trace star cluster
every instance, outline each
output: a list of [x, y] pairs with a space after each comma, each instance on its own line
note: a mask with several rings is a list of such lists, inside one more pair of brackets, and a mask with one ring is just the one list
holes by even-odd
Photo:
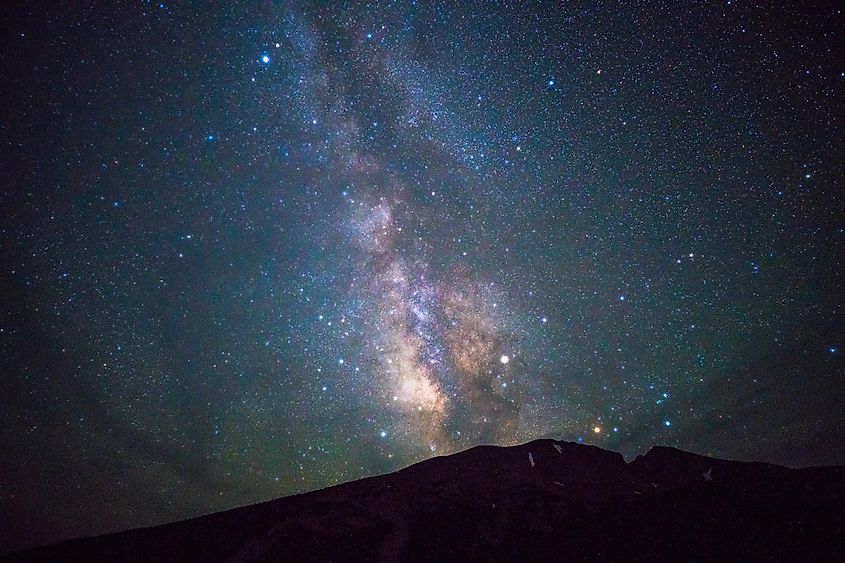
[[2, 253], [0, 513], [10, 515], [0, 549], [178, 519], [376, 474], [482, 443], [512, 444], [546, 436], [590, 443], [632, 455], [662, 443], [712, 455], [792, 464], [843, 463], [842, 268], [842, 106], [844, 79], [840, 10], [737, 2], [661, 3], [274, 2], [221, 4], [137, 2], [3, 6], [4, 56], [0, 58]]

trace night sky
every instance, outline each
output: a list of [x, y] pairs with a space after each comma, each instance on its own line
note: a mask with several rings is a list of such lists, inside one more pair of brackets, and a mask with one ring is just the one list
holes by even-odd
[[0, 367], [0, 550], [179, 519], [378, 474], [483, 443], [513, 444], [543, 437], [582, 441], [633, 456], [659, 443], [722, 457], [797, 465], [845, 463], [845, 367], [843, 363], [843, 98], [845, 82], [842, 13], [834, 7], [757, 6], [746, 1], [625, 3], [444, 3], [421, 1], [370, 4], [105, 2], [3, 2], [0, 41]]

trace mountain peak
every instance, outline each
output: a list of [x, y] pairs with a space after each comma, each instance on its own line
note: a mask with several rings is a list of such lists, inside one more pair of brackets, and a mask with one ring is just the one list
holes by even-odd
[[104, 561], [330, 560], [335, 561], [384, 560], [617, 560], [830, 559], [835, 552], [844, 557], [840, 531], [845, 528], [845, 468], [796, 470], [771, 465], [725, 461], [658, 445], [628, 464], [619, 453], [581, 444], [545, 439], [509, 447], [479, 446], [452, 455], [432, 458], [393, 473], [168, 525], [67, 542], [10, 556], [9, 561], [44, 561], [67, 560]]

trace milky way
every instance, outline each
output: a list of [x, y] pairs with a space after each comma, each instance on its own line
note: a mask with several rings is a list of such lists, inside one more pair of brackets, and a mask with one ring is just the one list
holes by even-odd
[[0, 550], [118, 528], [156, 524], [357, 479], [483, 443], [511, 444], [544, 437], [594, 444], [633, 456], [661, 443], [715, 456], [799, 465], [842, 463], [845, 391], [842, 358], [842, 99], [841, 14], [831, 8], [759, 6], [743, 1], [677, 4], [400, 2], [394, 3], [136, 3], [2, 4], [5, 43], [0, 60], [0, 176], [3, 283], [0, 329], [0, 446]]
[[[348, 186], [344, 192], [345, 206], [339, 211], [335, 228], [347, 236], [342, 242], [356, 265], [349, 282], [348, 302], [357, 304], [357, 315], [363, 340], [355, 361], [366, 368], [355, 367], [354, 376], [367, 380], [363, 388], [390, 412], [391, 432], [401, 438], [400, 443], [412, 449], [423, 445], [433, 452], [448, 452], [478, 441], [514, 441], [520, 407], [514, 368], [499, 361], [517, 345], [519, 310], [509, 306], [507, 297], [497, 290], [495, 283], [459, 262], [443, 258], [450, 248], [457, 255], [464, 227], [436, 211], [438, 206], [419, 201], [396, 173], [388, 173], [379, 158], [363, 155], [353, 143], [344, 143], [336, 165]], [[435, 247], [428, 241], [440, 237], [442, 242]], [[344, 116], [344, 127], [350, 127], [349, 119]], [[353, 123], [353, 131], [361, 128]]]

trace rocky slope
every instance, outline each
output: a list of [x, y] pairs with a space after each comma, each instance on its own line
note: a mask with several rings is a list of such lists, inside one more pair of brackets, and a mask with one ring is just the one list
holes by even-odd
[[794, 469], [759, 463], [742, 463], [709, 458], [661, 446], [627, 464], [619, 454], [588, 446], [545, 439], [512, 447], [480, 446], [454, 455], [430, 459], [397, 472], [173, 524], [72, 541], [9, 556], [2, 561], [462, 561], [624, 561], [845, 560], [845, 467]]

